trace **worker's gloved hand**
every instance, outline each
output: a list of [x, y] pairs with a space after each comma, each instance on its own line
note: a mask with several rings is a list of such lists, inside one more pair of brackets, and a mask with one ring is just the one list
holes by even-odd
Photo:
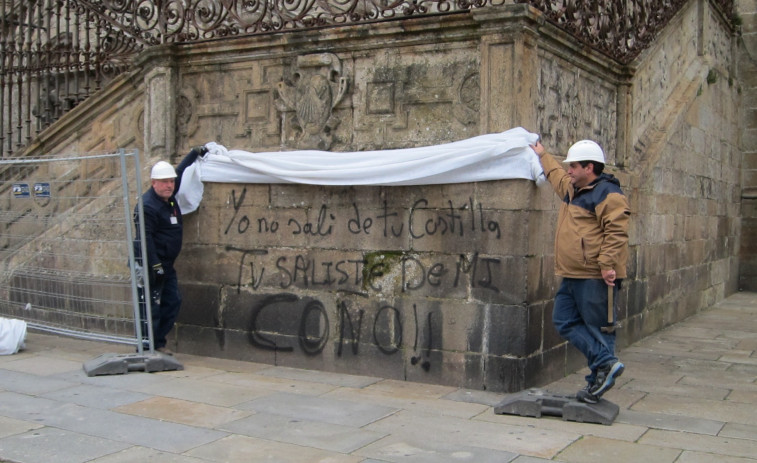
[[193, 147], [190, 152], [195, 152], [198, 157], [202, 157], [206, 155], [208, 151], [206, 147], [202, 145], [200, 145]]
[[164, 269], [160, 263], [152, 266], [150, 273], [150, 284], [151, 288], [156, 289], [162, 285], [165, 275]]
[[152, 307], [156, 307], [160, 306], [161, 298], [161, 291], [158, 289], [151, 289], [151, 301]]

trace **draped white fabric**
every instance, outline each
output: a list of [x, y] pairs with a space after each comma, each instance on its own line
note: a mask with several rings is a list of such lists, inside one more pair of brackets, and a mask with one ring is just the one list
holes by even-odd
[[27, 331], [27, 325], [25, 321], [0, 317], [0, 355], [7, 355], [14, 354], [25, 347], [25, 342]]
[[373, 185], [390, 186], [461, 183], [505, 179], [529, 179], [540, 183], [545, 180], [538, 157], [529, 146], [538, 140], [539, 136], [519, 127], [504, 132], [484, 135], [446, 144], [404, 149], [351, 152], [331, 152], [311, 150], [254, 153], [240, 150], [231, 150], [214, 142], [206, 144], [209, 153], [185, 170], [177, 197], [182, 212], [186, 214], [196, 210], [202, 198], [204, 182], [229, 183], [294, 183], [324, 185]]

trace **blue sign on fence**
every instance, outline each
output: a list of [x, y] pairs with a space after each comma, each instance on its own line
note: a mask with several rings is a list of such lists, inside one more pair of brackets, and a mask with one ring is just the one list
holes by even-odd
[[15, 198], [30, 198], [30, 189], [28, 184], [22, 183], [14, 183], [12, 187], [12, 193]]
[[33, 192], [35, 197], [45, 198], [49, 198], [51, 195], [51, 189], [49, 183], [35, 183], [33, 188]]

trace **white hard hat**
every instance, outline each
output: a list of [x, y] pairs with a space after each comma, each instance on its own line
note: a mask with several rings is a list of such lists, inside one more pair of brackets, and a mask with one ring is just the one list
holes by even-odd
[[158, 161], [153, 167], [151, 171], [151, 179], [163, 179], [176, 178], [177, 175], [173, 167], [168, 163], [164, 161]]
[[584, 161], [592, 161], [604, 164], [605, 160], [604, 154], [602, 149], [596, 142], [589, 140], [582, 140], [577, 142], [570, 147], [566, 159], [563, 161], [566, 163]]

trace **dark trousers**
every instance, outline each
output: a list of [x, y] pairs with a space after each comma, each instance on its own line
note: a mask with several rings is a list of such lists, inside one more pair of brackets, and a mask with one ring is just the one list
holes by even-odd
[[[151, 308], [152, 311], [151, 316], [153, 332], [154, 346], [156, 349], [166, 346], [168, 333], [171, 331], [178, 316], [182, 300], [178, 287], [178, 280], [175, 270], [170, 270], [163, 278], [162, 284], [156, 285], [159, 288], [150, 288], [154, 290], [157, 289], [160, 295], [160, 304], [155, 304], [154, 299]], [[141, 304], [142, 328], [143, 339], [147, 335], [146, 311], [144, 303]]]
[[[603, 279], [578, 279], [564, 278], [555, 297], [553, 312], [553, 323], [560, 335], [580, 351], [587, 359], [587, 363], [591, 371], [586, 377], [587, 382], [591, 384], [595, 382], [598, 368], [608, 363], [618, 360], [615, 354], [615, 332], [610, 333], [602, 331], [601, 328], [608, 326], [608, 287]], [[619, 281], [613, 289], [616, 297]], [[613, 296], [613, 302], [618, 299]]]

